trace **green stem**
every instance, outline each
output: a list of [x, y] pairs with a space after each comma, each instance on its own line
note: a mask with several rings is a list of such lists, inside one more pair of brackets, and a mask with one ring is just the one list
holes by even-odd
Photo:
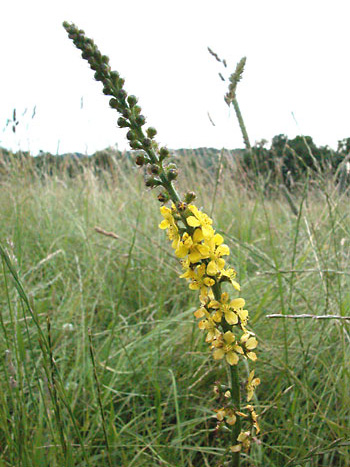
[[[241, 400], [240, 389], [239, 374], [237, 365], [229, 365], [229, 371], [230, 379], [229, 383], [231, 395], [231, 397], [235, 411], [240, 411]], [[237, 444], [237, 439], [241, 431], [241, 420], [238, 415], [236, 422], [231, 428], [231, 440], [233, 446]], [[221, 296], [221, 285], [216, 282], [212, 289], [216, 300], [220, 302]], [[233, 452], [232, 455], [232, 467], [240, 467], [240, 452]], [[230, 326], [224, 321], [221, 323], [224, 332], [230, 330]]]
[[251, 146], [246, 128], [243, 119], [239, 106], [238, 102], [236, 98], [233, 98], [232, 102], [238, 121], [242, 134], [246, 148], [250, 151], [251, 150]]
[[[237, 365], [230, 366], [230, 377], [231, 397], [236, 410], [240, 411], [240, 393], [239, 374]], [[232, 445], [237, 445], [237, 439], [241, 431], [241, 420], [239, 416], [237, 416], [236, 423], [233, 425], [231, 435], [232, 433]], [[240, 452], [233, 452], [232, 455], [232, 467], [239, 467], [240, 463]]]

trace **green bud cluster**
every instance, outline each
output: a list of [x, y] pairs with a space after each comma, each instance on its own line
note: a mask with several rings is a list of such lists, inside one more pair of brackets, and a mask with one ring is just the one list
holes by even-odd
[[83, 59], [87, 60], [91, 68], [94, 72], [94, 76], [96, 80], [101, 82], [103, 86], [103, 92], [106, 96], [110, 96], [109, 106], [118, 111], [121, 116], [118, 118], [117, 123], [119, 127], [128, 129], [126, 136], [130, 146], [134, 150], [143, 151], [143, 154], [138, 154], [135, 159], [135, 163], [140, 167], [150, 165], [148, 172], [152, 175], [144, 180], [147, 187], [153, 188], [158, 186], [164, 188], [166, 192], [159, 194], [159, 200], [164, 203], [170, 199], [176, 204], [180, 202], [180, 198], [171, 182], [176, 179], [178, 175], [178, 170], [175, 164], [169, 164], [167, 168], [163, 168], [163, 161], [170, 155], [169, 150], [165, 147], [159, 148], [157, 143], [154, 139], [157, 133], [155, 127], [148, 127], [145, 132], [143, 130], [146, 120], [138, 103], [137, 97], [127, 93], [124, 87], [125, 80], [121, 78], [118, 72], [112, 70], [109, 64], [109, 59], [106, 55], [102, 55], [93, 40], [85, 36], [85, 32], [75, 25], [64, 21], [63, 26], [67, 32], [69, 37], [80, 51], [81, 50]]

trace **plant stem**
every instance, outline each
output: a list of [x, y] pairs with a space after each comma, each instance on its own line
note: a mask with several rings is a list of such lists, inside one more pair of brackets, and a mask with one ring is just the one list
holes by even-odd
[[[240, 411], [240, 401], [241, 403], [240, 388], [238, 366], [236, 365], [229, 365], [229, 382], [231, 397], [235, 411]], [[241, 431], [241, 420], [239, 416], [237, 416], [236, 423], [232, 426], [231, 431], [231, 440], [233, 446], [237, 444], [237, 439]], [[232, 467], [240, 467], [240, 452], [232, 452]], [[216, 300], [220, 301], [221, 295], [221, 285], [217, 282], [212, 288], [214, 295]], [[221, 324], [224, 332], [230, 329], [229, 325], [224, 320]]]
[[[231, 397], [236, 410], [240, 411], [240, 389], [238, 368], [237, 365], [229, 366], [230, 376]], [[233, 445], [237, 444], [237, 439], [241, 431], [241, 420], [238, 415], [236, 422], [232, 428], [232, 441]], [[239, 467], [240, 463], [240, 452], [232, 452], [232, 467]]]

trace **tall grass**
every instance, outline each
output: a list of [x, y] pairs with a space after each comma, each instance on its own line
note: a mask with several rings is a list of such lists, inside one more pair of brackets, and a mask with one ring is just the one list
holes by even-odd
[[[142, 175], [135, 168], [128, 168], [116, 161], [109, 171], [97, 176], [88, 168], [73, 180], [64, 175], [37, 176], [23, 167], [2, 177], [0, 195], [0, 236], [2, 248], [0, 362], [0, 465], [76, 466], [214, 466], [225, 448], [215, 430], [214, 397], [207, 397], [216, 379], [226, 379], [209, 356], [193, 318], [196, 300], [178, 277], [180, 270], [157, 226], [161, 220], [151, 192], [144, 193]], [[272, 195], [246, 185], [238, 165], [224, 154], [215, 165], [226, 164], [218, 184], [215, 171], [208, 171], [188, 154], [183, 157], [180, 183], [195, 188], [199, 198], [198, 205], [211, 206], [215, 195], [214, 221], [224, 232], [251, 314], [251, 322], [261, 344], [257, 369], [262, 382], [257, 391], [262, 433], [250, 454], [242, 456], [242, 466], [350, 466], [349, 437], [350, 396], [349, 389], [349, 320], [287, 320], [265, 318], [270, 314], [330, 314], [348, 316], [350, 307], [350, 223], [346, 197], [341, 197], [325, 179], [320, 189], [312, 182], [293, 197], [297, 215], [278, 187]], [[118, 235], [117, 239], [96, 232], [95, 225]]]

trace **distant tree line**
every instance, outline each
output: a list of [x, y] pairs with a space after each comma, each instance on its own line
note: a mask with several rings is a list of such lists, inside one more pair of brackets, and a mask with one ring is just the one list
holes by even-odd
[[[350, 169], [350, 138], [346, 138], [338, 142], [337, 150], [333, 150], [327, 146], [317, 147], [310, 136], [297, 136], [293, 140], [284, 135], [277, 135], [272, 140], [271, 146], [267, 148], [267, 141], [263, 140], [255, 144], [250, 151], [243, 149], [225, 150], [225, 161], [231, 160], [238, 170], [242, 170], [252, 179], [261, 175], [270, 181], [281, 182], [289, 186], [305, 178], [305, 174], [339, 174]], [[61, 175], [66, 174], [70, 177], [74, 177], [89, 168], [97, 175], [102, 172], [113, 172], [117, 166], [127, 167], [134, 167], [135, 151], [119, 151], [114, 148], [108, 148], [97, 152], [90, 156], [78, 153], [55, 155], [45, 152], [40, 152], [35, 158], [28, 152], [19, 152], [13, 153], [5, 149], [0, 148], [0, 177], [10, 170], [24, 170], [31, 172], [35, 175], [44, 176]], [[209, 169], [215, 168], [221, 151], [213, 148], [199, 148], [197, 149], [180, 149], [172, 151], [175, 158], [180, 158], [195, 170], [202, 168]]]

